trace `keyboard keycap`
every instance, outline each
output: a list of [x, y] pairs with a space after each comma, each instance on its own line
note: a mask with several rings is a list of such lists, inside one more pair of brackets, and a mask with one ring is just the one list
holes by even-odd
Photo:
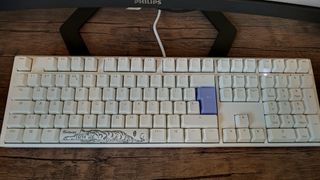
[[207, 143], [218, 143], [219, 141], [219, 134], [218, 129], [202, 129], [202, 142]]
[[266, 126], [268, 128], [279, 128], [280, 126], [280, 119], [278, 115], [267, 115], [265, 116]]
[[83, 71], [84, 69], [84, 60], [80, 57], [72, 57], [71, 60], [71, 71]]
[[40, 118], [39, 124], [40, 128], [53, 128], [54, 124], [54, 115], [41, 115]]
[[180, 128], [180, 116], [178, 115], [168, 115], [167, 118], [167, 124], [168, 128]]
[[182, 115], [181, 118], [181, 127], [184, 128], [218, 128], [217, 116], [215, 115]]
[[273, 65], [272, 72], [276, 72], [279, 73], [283, 72], [285, 68], [285, 64], [284, 59], [275, 59], [272, 61]]
[[40, 143], [42, 130], [40, 129], [28, 129], [24, 130], [23, 138], [23, 142], [26, 143]]
[[213, 75], [191, 75], [190, 78], [190, 87], [214, 87], [215, 85], [215, 80]]
[[149, 87], [149, 76], [147, 75], [138, 75], [137, 78], [137, 87], [145, 88]]
[[57, 63], [57, 67], [58, 71], [70, 71], [71, 67], [71, 62], [69, 58], [67, 57], [58, 57]]
[[164, 76], [163, 77], [163, 87], [170, 88], [174, 88], [176, 86], [175, 83], [175, 76], [171, 75], [166, 75]]
[[223, 142], [230, 143], [235, 142], [237, 141], [236, 130], [234, 129], [223, 129]]
[[189, 61], [189, 72], [200, 72], [201, 70], [201, 65], [200, 58], [191, 58]]
[[214, 72], [214, 60], [211, 58], [206, 58], [202, 60], [202, 72]]
[[186, 75], [178, 75], [177, 78], [177, 87], [185, 88], [189, 87], [189, 77]]
[[123, 79], [122, 75], [114, 74], [110, 76], [110, 87], [116, 87], [114, 88], [118, 87], [122, 87], [122, 83]]
[[7, 127], [10, 128], [24, 128], [25, 121], [25, 117], [27, 116], [23, 115], [16, 115], [14, 114], [9, 116], [9, 120], [7, 124]]
[[25, 121], [25, 128], [37, 128], [39, 127], [40, 115], [27, 115]]
[[267, 130], [268, 136], [268, 142], [274, 143], [277, 142], [295, 142], [296, 140], [296, 135], [294, 129], [269, 129]]
[[241, 59], [234, 59], [232, 60], [231, 61], [231, 72], [242, 72], [243, 68], [243, 60]]
[[150, 87], [153, 87], [158, 88], [162, 87], [162, 76], [160, 75], [151, 75], [150, 78]]
[[145, 58], [144, 61], [144, 72], [155, 72], [156, 70], [156, 60], [153, 58]]
[[91, 72], [97, 71], [98, 62], [96, 58], [92, 57], [85, 57], [84, 62], [85, 60], [85, 64], [84, 69], [86, 71], [93, 71]]
[[97, 115], [84, 115], [83, 118], [83, 123], [82, 127], [85, 128], [96, 128], [96, 123], [97, 125], [96, 119], [97, 121], [96, 116]]
[[143, 70], [143, 62], [141, 58], [132, 58], [131, 61], [131, 71], [134, 72], [142, 72]]
[[139, 127], [142, 128], [152, 128], [152, 115], [141, 115], [140, 118], [139, 123]]
[[180, 143], [184, 142], [184, 133], [183, 129], [168, 129], [167, 131], [168, 137], [167, 142], [170, 143]]
[[104, 71], [111, 72], [116, 71], [117, 69], [117, 60], [116, 62], [115, 58], [109, 57], [108, 58], [104, 58]]
[[164, 115], [154, 115], [153, 118], [153, 128], [166, 128], [166, 116]]
[[108, 114], [118, 114], [118, 102], [116, 101], [107, 101], [105, 104], [105, 113]]
[[298, 128], [296, 129], [295, 129], [297, 137], [296, 142], [305, 142], [309, 141], [310, 137], [309, 132], [307, 128]]
[[96, 76], [92, 74], [85, 74], [83, 77], [83, 86], [86, 87], [95, 87], [96, 85]]
[[126, 117], [125, 124], [125, 128], [138, 128], [138, 116], [136, 115], [127, 115]]
[[188, 102], [187, 103], [187, 113], [190, 114], [200, 114], [200, 105], [198, 101], [190, 101]]
[[22, 129], [8, 129], [6, 132], [5, 138], [5, 142], [8, 143], [22, 143], [23, 139], [24, 130]]
[[109, 115], [98, 115], [97, 122], [97, 128], [110, 128], [111, 124], [111, 116]]
[[308, 127], [307, 125], [310, 135], [310, 141], [313, 142], [320, 142], [320, 130], [319, 132], [320, 126], [320, 119], [319, 115], [307, 115], [308, 125]]
[[233, 93], [231, 88], [222, 88], [224, 89], [220, 89], [220, 101], [225, 102], [231, 102], [233, 99]]
[[163, 72], [175, 72], [175, 60], [172, 58], [164, 58], [163, 60], [162, 58], [163, 68]]
[[178, 58], [176, 61], [176, 72], [188, 72], [188, 62], [187, 58]]
[[202, 141], [201, 134], [201, 130], [199, 129], [185, 129], [185, 142], [188, 143], [200, 143]]
[[274, 77], [272, 76], [262, 76], [261, 79], [261, 88], [270, 88], [274, 87]]
[[54, 121], [54, 127], [57, 128], [67, 128], [69, 123], [69, 117], [66, 115], [56, 115]]
[[237, 138], [237, 142], [247, 142], [247, 143], [251, 141], [250, 129], [249, 131], [249, 129], [241, 128], [242, 129], [238, 129], [236, 130]]
[[41, 143], [59, 143], [60, 129], [43, 129], [41, 137]]
[[[64, 98], [61, 98], [67, 100], [72, 100], [74, 96], [74, 99], [79, 101], [84, 100], [88, 100], [89, 93], [89, 89], [87, 88], [76, 88], [75, 91], [75, 96], [74, 93], [74, 89], [70, 88], [72, 89], [65, 90], [68, 92], [65, 93], [69, 93], [71, 94], [66, 94]], [[67, 91], [71, 91], [72, 92], [69, 92]], [[64, 91], [64, 89], [61, 90]]]
[[298, 61], [298, 67], [297, 72], [300, 73], [308, 73], [310, 69], [310, 61], [307, 59], [301, 59], [299, 60]]
[[160, 114], [173, 114], [173, 105], [171, 101], [164, 101], [160, 102]]
[[123, 86], [125, 87], [132, 88], [136, 87], [136, 77], [133, 75], [124, 75], [124, 82]]
[[143, 101], [134, 101], [133, 104], [133, 114], [145, 114], [145, 108], [146, 110], [145, 106], [145, 102]]
[[166, 129], [151, 129], [150, 132], [150, 143], [165, 143], [167, 138], [166, 137]]
[[38, 74], [28, 74], [27, 81], [27, 85], [31, 87], [36, 87], [40, 86], [40, 84], [41, 76]]
[[289, 73], [295, 73], [297, 69], [297, 63], [296, 59], [287, 59], [285, 63], [286, 67], [284, 71], [284, 72]]
[[97, 84], [96, 82], [97, 86], [98, 87], [108, 87], [109, 85], [109, 76], [105, 74], [98, 74], [97, 77]]
[[222, 88], [231, 88], [232, 86], [232, 80], [231, 75], [222, 75], [224, 76], [220, 76], [219, 79], [219, 87]]
[[69, 120], [69, 128], [82, 128], [83, 122], [83, 116], [81, 115], [70, 115]]
[[34, 112], [34, 110], [35, 102], [31, 101], [13, 101], [10, 108], [10, 112], [14, 114], [30, 114]]
[[249, 88], [246, 90], [247, 98], [246, 100], [250, 102], [255, 102], [259, 101], [260, 97], [258, 88]]
[[130, 63], [129, 58], [125, 57], [119, 57], [118, 60], [118, 71], [121, 72], [126, 72], [130, 71]]
[[197, 101], [201, 102], [200, 103], [201, 110], [200, 111], [201, 114], [216, 114], [218, 113], [217, 106], [217, 100], [215, 87], [206, 87], [204, 88], [197, 88]]
[[272, 68], [272, 63], [271, 59], [262, 59], [260, 60], [259, 61], [259, 72], [263, 72], [266, 73], [271, 72]]
[[319, 104], [317, 102], [314, 90], [312, 89], [304, 89], [302, 90], [303, 94], [303, 99], [305, 111], [304, 113], [307, 114], [317, 114], [319, 111]]
[[223, 58], [225, 59], [219, 59], [218, 62], [218, 72], [229, 72], [230, 70], [230, 60], [227, 58]]
[[15, 64], [17, 64], [16, 67], [18, 71], [30, 71], [31, 69], [32, 63], [32, 59], [24, 56], [16, 56], [15, 59], [16, 62], [19, 62]]
[[251, 142], [260, 143], [266, 142], [265, 141], [266, 137], [265, 136], [264, 130], [262, 129], [251, 129]]
[[246, 72], [256, 72], [256, 60], [254, 59], [245, 59], [244, 62], [244, 67], [243, 71]]
[[33, 98], [32, 99], [33, 93], [33, 88], [27, 87], [19, 87], [15, 89], [14, 90], [15, 97], [14, 95], [13, 99], [18, 100], [32, 100]]

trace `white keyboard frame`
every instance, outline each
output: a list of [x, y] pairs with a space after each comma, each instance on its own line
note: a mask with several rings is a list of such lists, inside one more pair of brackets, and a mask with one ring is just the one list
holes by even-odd
[[[4, 140], [7, 129], [7, 123], [9, 116], [9, 108], [12, 102], [11, 98], [13, 94], [13, 83], [16, 75], [21, 72], [17, 72], [17, 66], [18, 62], [15, 60], [13, 65], [9, 89], [6, 106], [2, 127], [1, 135], [0, 140], [0, 147], [25, 148], [192, 148], [199, 147], [203, 148], [216, 147], [316, 147], [320, 146], [320, 142], [318, 143], [309, 142], [303, 143], [268, 143], [268, 139], [265, 126], [264, 131], [266, 137], [265, 142], [261, 143], [223, 143], [222, 137], [222, 128], [218, 125], [219, 134], [220, 143], [152, 143], [130, 144], [64, 144], [60, 143], [52, 144], [47, 143], [47, 144], [42, 143], [26, 144], [22, 143], [18, 144], [5, 143]], [[80, 73], [87, 74], [85, 73], [92, 74], [106, 73], [111, 74], [126, 74], [130, 73], [135, 74], [156, 74], [156, 73], [161, 75], [166, 74], [181, 74], [183, 73], [163, 73], [162, 70], [161, 57], [151, 57], [156, 59], [156, 72], [103, 72], [103, 64], [100, 58], [113, 57], [122, 57], [135, 58], [133, 57], [149, 58], [142, 56], [88, 56], [90, 57], [94, 57], [98, 59], [98, 72], [82, 72]], [[200, 72], [198, 73], [205, 74], [211, 74], [215, 76], [215, 86], [217, 94], [217, 100], [218, 112], [219, 110], [220, 98], [219, 92], [217, 76], [223, 74], [228, 74], [232, 75], [241, 74], [243, 75], [248, 74], [255, 74], [260, 76], [264, 73], [258, 73], [258, 62], [257, 64], [256, 73], [234, 73], [230, 72], [226, 73], [217, 73], [217, 60], [221, 58], [217, 57], [213, 57], [214, 61], [214, 73], [210, 73]], [[319, 105], [319, 101], [314, 79], [314, 87], [313, 89], [317, 98], [316, 100]], [[58, 73], [64, 73], [68, 74], [75, 73], [79, 74], [80, 72], [45, 72], [55, 74]], [[262, 103], [261, 89], [260, 82], [258, 86], [260, 93], [260, 99], [259, 103]], [[313, 70], [310, 63], [310, 70], [308, 74], [314, 77]], [[37, 69], [31, 73], [43, 73], [44, 71], [41, 69]], [[30, 58], [41, 57], [39, 55], [25, 55]], [[236, 58], [251, 58], [253, 57], [227, 57], [231, 59]], [[208, 58], [206, 57], [180, 57], [183, 58]], [[257, 61], [264, 58], [252, 58]], [[185, 72], [184, 74], [197, 74], [195, 73]], [[273, 75], [284, 73], [269, 73]], [[293, 73], [285, 73], [288, 75], [295, 74]], [[49, 56], [51, 57], [62, 57], [60, 56]], [[293, 59], [291, 58], [280, 58], [283, 59]], [[218, 119], [218, 123], [219, 124], [219, 115], [217, 115]], [[66, 57], [72, 57], [70, 56], [63, 56]], [[175, 58], [181, 58], [179, 57], [172, 57]], [[42, 56], [47, 58], [48, 56]]]

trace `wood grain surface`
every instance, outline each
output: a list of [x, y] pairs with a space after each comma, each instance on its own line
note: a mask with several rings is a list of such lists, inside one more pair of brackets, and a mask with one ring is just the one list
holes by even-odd
[[[320, 148], [209, 148], [169, 149], [14, 149], [0, 148], [0, 179], [216, 179], [320, 179]], [[225, 13], [239, 31], [229, 54], [230, 57], [299, 57], [310, 58], [315, 72], [316, 84], [320, 88], [320, 24], [277, 18], [231, 13]], [[52, 10], [31, 10], [7, 12], [0, 12], [0, 123], [2, 122], [14, 55], [67, 55], [68, 53], [59, 32], [59, 27], [75, 9], [54, 9]], [[124, 9], [112, 9], [106, 8], [99, 11], [81, 30], [82, 35], [93, 55], [119, 55], [160, 56], [161, 54], [152, 31], [152, 24], [156, 14], [155, 10], [149, 9], [138, 11], [124, 11]], [[176, 13], [164, 12], [159, 22], [158, 28], [168, 56], [206, 56], [218, 33], [200, 12]]]

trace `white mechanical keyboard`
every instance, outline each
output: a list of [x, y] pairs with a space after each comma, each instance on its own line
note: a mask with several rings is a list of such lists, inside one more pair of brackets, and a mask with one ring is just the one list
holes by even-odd
[[306, 146], [320, 146], [320, 119], [319, 104], [310, 59], [234, 58], [169, 58], [147, 57], [100, 57], [16, 56], [15, 58], [1, 135], [0, 145], [6, 147], [153, 147], [241, 147]]

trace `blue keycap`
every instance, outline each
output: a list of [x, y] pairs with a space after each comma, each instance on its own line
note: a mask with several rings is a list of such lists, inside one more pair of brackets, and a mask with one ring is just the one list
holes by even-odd
[[196, 93], [197, 97], [197, 101], [199, 101], [200, 105], [200, 112], [201, 114], [205, 114], [216, 115], [218, 112], [217, 107], [217, 103], [216, 92], [215, 87], [199, 87], [201, 88], [197, 88], [197, 92]]

